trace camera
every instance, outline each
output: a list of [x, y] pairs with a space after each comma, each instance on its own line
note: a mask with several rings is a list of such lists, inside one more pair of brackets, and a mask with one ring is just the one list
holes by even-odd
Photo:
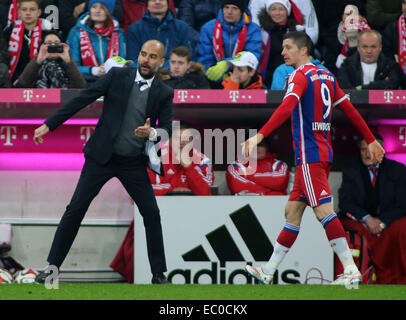
[[48, 53], [63, 53], [63, 46], [61, 45], [49, 45], [47, 49]]

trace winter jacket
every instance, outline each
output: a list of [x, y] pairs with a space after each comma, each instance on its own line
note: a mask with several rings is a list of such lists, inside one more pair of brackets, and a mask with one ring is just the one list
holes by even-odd
[[[67, 63], [59, 59], [57, 61], [64, 71], [63, 75], [59, 75], [60, 78], [64, 77], [67, 78], [67, 88], [77, 89], [81, 89], [86, 87], [86, 82], [79, 70], [74, 59], [71, 58], [71, 62]], [[19, 86], [26, 88], [36, 88], [37, 86], [36, 82], [39, 78], [39, 72], [41, 68], [42, 64], [37, 64], [37, 57], [35, 57], [25, 68], [23, 72], [19, 78]], [[46, 74], [45, 78], [54, 76], [59, 76], [54, 74]], [[45, 64], [48, 60], [44, 60]]]
[[193, 63], [189, 70], [188, 70], [186, 74], [180, 77], [176, 77], [171, 75], [169, 69], [160, 70], [157, 74], [164, 83], [174, 89], [210, 89], [210, 85], [205, 75], [203, 66], [199, 63]]
[[[172, 158], [172, 151], [167, 142], [161, 145], [161, 153], [164, 164], [164, 177], [162, 177], [153, 172], [148, 168], [148, 173], [155, 195], [164, 195], [176, 188], [181, 187], [190, 189], [195, 195], [210, 195], [211, 191], [210, 187], [213, 186], [214, 180], [214, 173], [212, 164], [210, 159], [196, 149], [192, 148], [191, 152], [192, 158], [192, 164], [185, 169], [181, 164], [173, 163]], [[163, 160], [168, 158], [168, 161]]]
[[[88, 32], [90, 40], [92, 43], [95, 54], [99, 65], [104, 64], [107, 59], [107, 55], [109, 46], [110, 37], [105, 37], [98, 34], [91, 28], [85, 23], [85, 22], [89, 15], [89, 11], [80, 16], [75, 27], [73, 27], [69, 33], [68, 38], [66, 42], [70, 48], [70, 53], [73, 58], [77, 64], [80, 70], [83, 75], [91, 75], [91, 70], [92, 66], [84, 66], [82, 62], [81, 54], [80, 39], [80, 30], [84, 30]], [[124, 57], [126, 56], [125, 36], [123, 30], [119, 28], [119, 24], [117, 20], [113, 18], [114, 24], [114, 31], [118, 31], [119, 37], [119, 56]]]
[[139, 53], [144, 42], [148, 40], [155, 39], [161, 41], [165, 46], [166, 52], [165, 57], [165, 61], [163, 68], [169, 67], [169, 55], [171, 50], [176, 47], [182, 45], [187, 46], [192, 53], [192, 61], [194, 58], [195, 48], [191, 28], [183, 21], [176, 19], [170, 10], [168, 12], [164, 19], [161, 21], [157, 18], [151, 16], [149, 12], [144, 15], [141, 20], [130, 25], [127, 34], [127, 58], [134, 61], [134, 66], [137, 66], [137, 61]]
[[213, 36], [214, 30], [217, 20], [219, 20], [223, 29], [223, 40], [224, 58], [231, 58], [239, 34], [243, 26], [247, 24], [247, 35], [245, 45], [242, 51], [249, 51], [254, 54], [257, 58], [259, 60], [261, 52], [261, 32], [259, 26], [256, 24], [251, 22], [251, 14], [248, 9], [245, 12], [242, 16], [239, 22], [235, 24], [233, 29], [231, 31], [231, 25], [224, 20], [223, 11], [220, 9], [218, 13], [217, 19], [214, 19], [204, 24], [200, 32], [199, 42], [197, 48], [198, 62], [202, 63], [206, 69], [218, 62], [213, 50]]
[[358, 52], [353, 55], [345, 59], [342, 65], [338, 71], [337, 78], [339, 84], [342, 89], [352, 89], [362, 84], [362, 89], [373, 89], [377, 90], [384, 89], [398, 89], [400, 82], [400, 69], [397, 63], [392, 59], [388, 58], [381, 53], [378, 58], [374, 81], [367, 85], [363, 85], [363, 74], [360, 60], [360, 56]]
[[[12, 77], [11, 82], [13, 84], [23, 71], [25, 67], [30, 61], [30, 46], [27, 41], [26, 37], [23, 38], [21, 50], [15, 70]], [[9, 43], [12, 31], [16, 23], [14, 22], [4, 29], [3, 34], [6, 40], [7, 44]], [[43, 32], [47, 30], [51, 30], [52, 26], [50, 22], [45, 19], [41, 19], [41, 23], [42, 31]], [[25, 28], [24, 35], [28, 36], [30, 32]]]
[[249, 174], [246, 172], [248, 163], [244, 164], [238, 161], [228, 166], [226, 173], [226, 181], [231, 194], [237, 194], [242, 195], [246, 194], [265, 195], [287, 195], [287, 187], [289, 180], [289, 170], [287, 164], [275, 158], [275, 155], [268, 153], [265, 158], [257, 161], [257, 167], [254, 174]]
[[11, 85], [10, 82], [9, 72], [8, 72], [10, 60], [10, 56], [8, 50], [8, 46], [6, 41], [4, 38], [2, 33], [0, 33], [0, 88], [8, 87]]
[[239, 82], [235, 82], [231, 80], [231, 77], [226, 78], [222, 83], [223, 88], [227, 90], [233, 90], [254, 89], [264, 89], [262, 78], [258, 73], [255, 73], [248, 84], [245, 88], [241, 87], [241, 85]]
[[196, 44], [199, 40], [200, 31], [203, 25], [207, 22], [217, 17], [217, 14], [221, 6], [220, 2], [215, 0], [183, 0], [180, 4], [177, 15], [178, 19], [185, 21], [193, 30], [193, 37]]
[[372, 28], [380, 30], [385, 28], [387, 24], [397, 19], [400, 15], [402, 11], [401, 8], [401, 1], [397, 0], [368, 0], [366, 5], [367, 15], [367, 19], [370, 23]]
[[[317, 43], [319, 34], [319, 25], [318, 20], [315, 9], [311, 0], [295, 0], [293, 1], [300, 11], [301, 11], [304, 22], [305, 31], [309, 36], [315, 45]], [[249, 4], [249, 8], [252, 14], [253, 18], [253, 22], [259, 24], [258, 14], [260, 13], [261, 9], [265, 7], [267, 0], [251, 0]]]
[[[136, 22], [140, 20], [147, 10], [146, 0], [122, 0], [123, 18], [121, 21], [120, 25], [123, 29], [126, 34], [128, 29], [131, 24]], [[173, 0], [169, 0], [169, 9], [173, 12], [171, 13], [176, 13], [176, 9]]]
[[[284, 90], [287, 79], [292, 72], [294, 71], [294, 67], [290, 66], [288, 66], [285, 64], [281, 64], [280, 66], [276, 68], [273, 74], [272, 84], [270, 89], [273, 90]], [[328, 71], [328, 69], [316, 59], [311, 59], [311, 63], [327, 71]]]

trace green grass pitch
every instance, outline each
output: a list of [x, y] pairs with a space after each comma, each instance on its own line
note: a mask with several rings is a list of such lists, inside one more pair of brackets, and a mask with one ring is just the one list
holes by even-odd
[[347, 289], [343, 286], [317, 285], [199, 285], [136, 285], [121, 283], [117, 284], [107, 283], [59, 283], [59, 289], [46, 289], [44, 285], [34, 284], [0, 284], [0, 300], [406, 300], [406, 285], [360, 285], [358, 289]]

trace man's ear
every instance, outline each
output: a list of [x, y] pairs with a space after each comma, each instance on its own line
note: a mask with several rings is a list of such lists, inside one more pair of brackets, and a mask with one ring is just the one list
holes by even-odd
[[163, 58], [165, 57], [161, 58], [160, 68], [161, 67], [163, 66], [165, 62], [165, 58]]

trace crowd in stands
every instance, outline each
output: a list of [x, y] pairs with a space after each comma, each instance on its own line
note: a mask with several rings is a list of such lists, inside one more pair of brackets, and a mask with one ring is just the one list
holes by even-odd
[[[15, 87], [83, 88], [83, 82], [77, 79], [76, 67], [80, 70], [86, 86], [105, 74], [105, 62], [115, 55], [134, 62], [131, 67], [136, 68], [138, 55], [142, 44], [149, 39], [159, 39], [166, 47], [165, 61], [160, 74], [172, 88], [193, 89], [261, 89], [285, 90], [286, 79], [293, 71], [292, 67], [285, 65], [281, 54], [283, 35], [293, 30], [305, 31], [314, 43], [312, 62], [337, 75], [339, 83], [344, 89], [406, 89], [406, 53], [405, 44], [406, 30], [405, 23], [406, 5], [404, 0], [220, 0], [95, 0], [0, 0], [0, 88]], [[231, 62], [240, 52], [250, 52], [257, 60], [254, 85], [235, 85], [238, 71]], [[42, 61], [47, 44], [44, 39], [49, 31], [58, 37], [71, 61], [58, 56], [48, 56]], [[48, 66], [57, 66], [58, 72], [64, 72], [65, 81], [41, 81]], [[187, 59], [186, 67], [177, 72], [170, 63], [171, 55], [173, 62], [181, 57]], [[40, 53], [40, 46], [44, 46], [39, 61], [37, 57]], [[368, 29], [374, 32], [363, 35]], [[187, 55], [185, 49], [191, 51]]]

